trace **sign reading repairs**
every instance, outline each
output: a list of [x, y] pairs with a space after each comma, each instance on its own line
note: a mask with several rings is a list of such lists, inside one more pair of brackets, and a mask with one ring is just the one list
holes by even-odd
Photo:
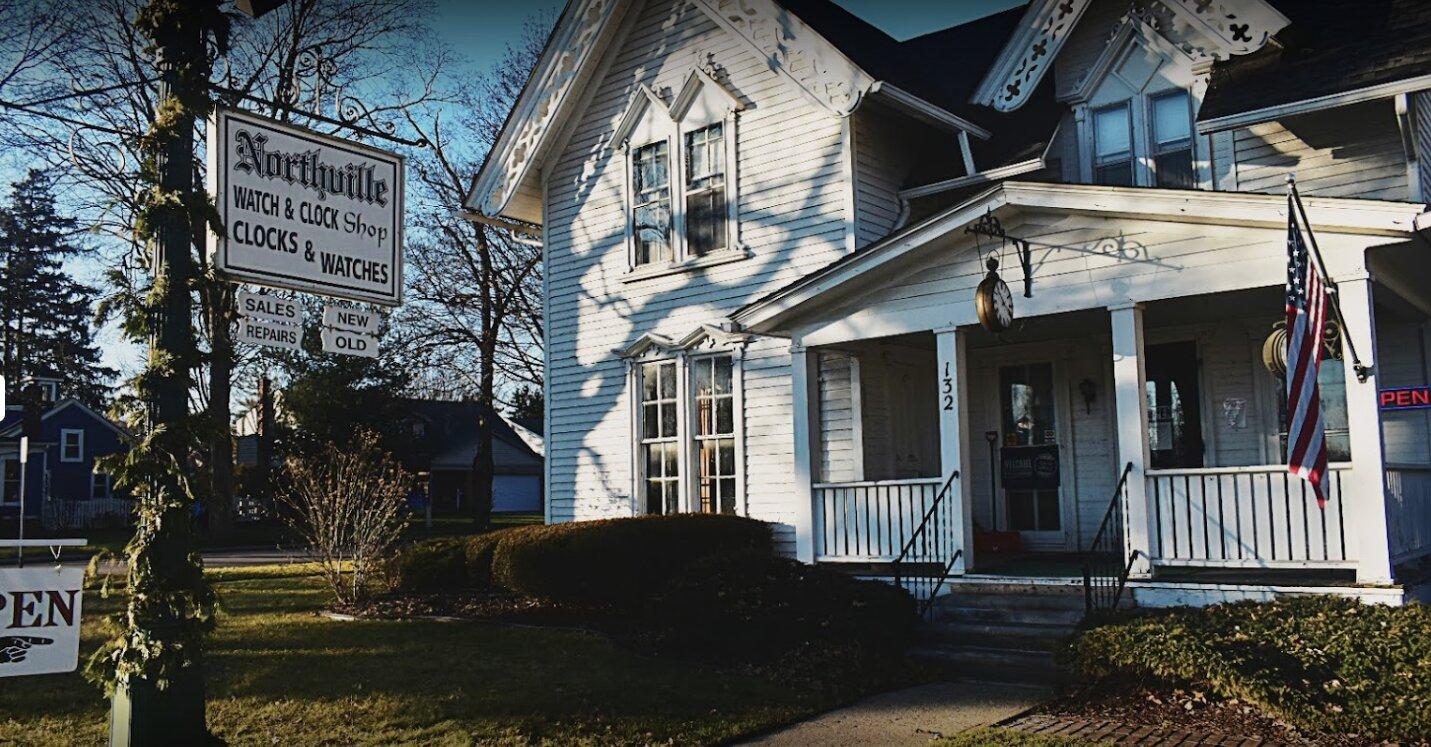
[[1421, 385], [1419, 386], [1385, 389], [1379, 391], [1379, 399], [1380, 409], [1386, 411], [1421, 409], [1431, 408], [1431, 385]]
[[0, 568], [0, 677], [69, 672], [77, 669], [80, 633], [83, 568]]
[[218, 108], [208, 126], [209, 184], [226, 236], [210, 233], [210, 250], [217, 268], [230, 279], [328, 296], [395, 306], [401, 303], [405, 160], [401, 156], [238, 110]]

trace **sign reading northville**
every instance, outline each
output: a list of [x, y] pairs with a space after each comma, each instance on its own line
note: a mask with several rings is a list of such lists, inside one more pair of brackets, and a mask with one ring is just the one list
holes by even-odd
[[238, 110], [219, 108], [208, 125], [209, 187], [227, 235], [210, 234], [210, 250], [217, 268], [230, 279], [334, 297], [394, 306], [401, 304], [405, 164], [401, 156]]
[[0, 568], [0, 677], [69, 672], [77, 668], [80, 633], [83, 568]]

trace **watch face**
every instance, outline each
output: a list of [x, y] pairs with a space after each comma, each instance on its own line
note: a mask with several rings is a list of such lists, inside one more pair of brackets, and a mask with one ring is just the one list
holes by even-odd
[[1004, 328], [1011, 326], [1014, 317], [1013, 298], [1008, 286], [1000, 279], [993, 288], [993, 306], [999, 325]]

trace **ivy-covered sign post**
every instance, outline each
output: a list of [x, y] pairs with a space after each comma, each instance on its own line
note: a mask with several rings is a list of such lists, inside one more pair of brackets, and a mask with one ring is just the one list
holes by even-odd
[[125, 321], [131, 335], [148, 337], [151, 346], [145, 368], [134, 380], [136, 395], [147, 409], [147, 428], [131, 450], [106, 468], [139, 499], [136, 533], [126, 549], [128, 568], [127, 604], [119, 616], [119, 633], [90, 661], [90, 673], [112, 692], [110, 739], [113, 745], [198, 744], [211, 740], [206, 728], [202, 651], [203, 637], [212, 625], [216, 597], [206, 582], [189, 524], [195, 495], [190, 458], [203, 432], [201, 417], [189, 414], [188, 394], [198, 351], [191, 317], [193, 292], [204, 279], [197, 276], [192, 251], [196, 237], [204, 237], [214, 212], [204, 191], [194, 189], [194, 125], [209, 114], [211, 55], [224, 52], [229, 22], [214, 0], [151, 0], [136, 16], [136, 28], [146, 37], [156, 61], [158, 102], [151, 127], [142, 139], [140, 207], [135, 226], [136, 238], [149, 248], [151, 284], [144, 299]]

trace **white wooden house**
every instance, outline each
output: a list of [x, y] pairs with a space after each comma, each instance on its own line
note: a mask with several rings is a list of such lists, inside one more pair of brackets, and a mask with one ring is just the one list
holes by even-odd
[[[550, 522], [680, 511], [726, 511], [775, 522], [787, 551], [802, 561], [886, 564], [905, 553], [954, 577], [998, 572], [987, 538], [1055, 558], [1088, 550], [1096, 538], [1133, 559], [1131, 589], [1141, 604], [1262, 595], [1293, 585], [1395, 602], [1431, 548], [1431, 411], [1380, 412], [1379, 389], [1428, 383], [1431, 300], [1423, 188], [1431, 169], [1431, 13], [1425, 3], [1267, 0], [1046, 0], [900, 43], [825, 0], [571, 0], [466, 202], [474, 218], [537, 225], [545, 248], [547, 384], [545, 511]], [[1264, 344], [1284, 312], [1288, 175], [1294, 174], [1346, 318], [1321, 379], [1334, 464], [1326, 509], [1284, 468], [1283, 384], [1263, 363]], [[992, 257], [1013, 293], [1013, 324], [998, 335], [981, 325], [974, 296]], [[1046, 462], [1032, 483], [1014, 478], [1020, 454]], [[1370, 369], [1364, 379], [1352, 370], [1347, 337]], [[996, 221], [1013, 241], [968, 231]], [[1029, 246], [1026, 297], [1019, 241]]]

